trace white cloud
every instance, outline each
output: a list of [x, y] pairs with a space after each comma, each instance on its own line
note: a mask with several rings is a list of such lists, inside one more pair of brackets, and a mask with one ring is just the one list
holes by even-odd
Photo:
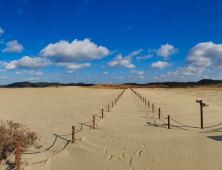
[[[0, 72], [6, 72], [8, 70], [4, 70], [0, 69]], [[1, 62], [0, 61], [0, 63], [1, 63]]]
[[130, 70], [131, 75], [132, 74], [143, 75], [145, 72], [144, 71], [134, 70]]
[[192, 48], [188, 51], [187, 56], [186, 64], [191, 65], [201, 66], [205, 67], [210, 66], [217, 66], [221, 67], [222, 65], [222, 44], [215, 44], [211, 42], [205, 42], [203, 43], [199, 43]]
[[2, 33], [3, 34], [4, 34], [4, 30], [0, 27], [0, 37]]
[[159, 77], [164, 77], [179, 76], [188, 76], [199, 75], [205, 70], [203, 69], [205, 68], [201, 67], [196, 68], [192, 66], [187, 66], [189, 67], [178, 67], [176, 71], [174, 72], [168, 72], [165, 74], [163, 74]]
[[144, 79], [144, 76], [140, 76], [140, 79]]
[[31, 69], [31, 71], [27, 71], [25, 70], [22, 72], [16, 72], [15, 75], [27, 75], [28, 76], [34, 73]]
[[122, 57], [122, 55], [120, 54], [118, 55], [111, 61], [107, 63], [108, 65], [108, 66], [112, 67], [116, 67], [120, 66], [129, 65], [130, 63], [131, 57], [130, 56]]
[[2, 63], [2, 66], [6, 69], [10, 70], [15, 69], [35, 69], [47, 66], [53, 64], [47, 59], [43, 59], [39, 57], [33, 58], [28, 57], [30, 56], [26, 56], [22, 57], [22, 58], [18, 60], [14, 60], [9, 63], [5, 62]]
[[65, 72], [68, 74], [70, 74], [74, 72], [73, 70], [70, 70]]
[[89, 63], [79, 64], [71, 63], [67, 63], [59, 62], [55, 65], [63, 67], [65, 69], [78, 69], [84, 67], [89, 67], [92, 65]]
[[105, 75], [106, 75], [109, 73], [107, 72], [102, 73]]
[[143, 52], [143, 49], [139, 49], [141, 50], [134, 51], [131, 53], [130, 54], [131, 56], [135, 56], [141, 53], [142, 50]]
[[4, 43], [4, 39], [3, 38], [0, 42], [0, 43]]
[[38, 78], [29, 78], [24, 80], [31, 81], [35, 81], [40, 79]]
[[59, 77], [60, 76], [59, 73], [52, 73], [50, 74], [51, 78]]
[[8, 77], [2, 76], [0, 79], [6, 79]]
[[107, 64], [109, 67], [113, 67], [126, 66], [128, 68], [130, 68], [134, 66], [135, 65], [131, 64], [130, 63], [132, 57], [137, 55], [141, 53], [142, 50], [143, 52], [143, 49], [139, 49], [141, 50], [134, 51], [127, 56], [123, 57], [122, 56], [121, 54], [117, 55], [114, 59], [107, 63]]
[[7, 42], [6, 45], [8, 47], [2, 50], [3, 54], [4, 52], [13, 53], [13, 52], [17, 53], [21, 53], [23, 50], [23, 46], [16, 41], [18, 40], [14, 40], [14, 41]]
[[155, 63], [151, 63], [153, 64], [148, 67], [154, 68], [163, 69], [168, 66], [170, 66], [170, 64], [166, 62], [159, 61]]
[[127, 65], [125, 65], [126, 67], [132, 69], [136, 67], [135, 65], [131, 64]]
[[170, 55], [176, 54], [178, 51], [178, 50], [176, 47], [175, 49], [173, 45], [169, 45], [168, 43], [165, 45], [161, 45], [161, 47], [160, 48], [156, 50], [154, 49], [153, 51], [157, 53], [158, 56], [167, 57]]
[[43, 72], [39, 71], [38, 73], [37, 71], [35, 75], [38, 76], [43, 76]]
[[112, 51], [110, 53], [111, 55], [117, 52], [118, 50], [119, 49]]
[[105, 47], [99, 46], [99, 47], [88, 39], [84, 39], [83, 41], [78, 41], [76, 38], [74, 41], [70, 43], [67, 41], [62, 40], [59, 42], [54, 44], [50, 44], [39, 52], [42, 57], [49, 57], [54, 58], [55, 62], [79, 62], [85, 60], [89, 60], [100, 59], [109, 55], [110, 51]]
[[145, 59], [143, 60], [153, 57], [153, 54], [147, 54], [149, 55], [138, 56], [137, 58], [138, 60], [141, 59]]

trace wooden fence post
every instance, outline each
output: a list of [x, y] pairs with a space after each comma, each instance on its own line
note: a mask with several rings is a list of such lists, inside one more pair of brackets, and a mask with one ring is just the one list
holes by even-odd
[[75, 126], [72, 126], [72, 143], [75, 143]]
[[95, 116], [93, 116], [93, 129], [95, 129]]
[[170, 115], [168, 115], [168, 129], [170, 129]]
[[15, 141], [15, 149], [16, 147], [15, 160], [16, 170], [20, 170], [20, 142], [19, 141]]
[[108, 105], [108, 112], [110, 112], [109, 103]]
[[152, 113], [154, 113], [154, 102], [152, 105]]
[[112, 109], [113, 107], [113, 101], [112, 103]]

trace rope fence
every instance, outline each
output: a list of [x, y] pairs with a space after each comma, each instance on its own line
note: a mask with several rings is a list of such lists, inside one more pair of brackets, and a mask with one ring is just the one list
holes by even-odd
[[[0, 168], [3, 168], [7, 161], [9, 161], [14, 155], [15, 157], [15, 168], [14, 166], [13, 170], [20, 170], [21, 168], [20, 164], [21, 154], [36, 154], [46, 152], [50, 152], [55, 153], [50, 157], [41, 161], [38, 161], [38, 163], [45, 162], [60, 152], [61, 151], [56, 152], [55, 149], [56, 149], [64, 143], [65, 142], [62, 142], [56, 146], [51, 150], [49, 149], [36, 151], [29, 149], [21, 147], [19, 141], [15, 141], [15, 148], [13, 152], [1, 163]], [[116, 105], [118, 101], [119, 101], [126, 89], [124, 89], [120, 94], [105, 106], [99, 111], [101, 112], [93, 115], [93, 120], [89, 122], [88, 123], [92, 122], [93, 124], [92, 125], [93, 129], [96, 129], [96, 116], [101, 118], [99, 120], [104, 118], [104, 111], [105, 109], [108, 113], [109, 112], [112, 110], [109, 108], [114, 108], [114, 105]], [[75, 129], [75, 126], [72, 126], [72, 132], [69, 134], [68, 134], [66, 138], [63, 139], [67, 141], [67, 143], [65, 147], [71, 143], [73, 143], [74, 144], [76, 139], [75, 138], [75, 134], [77, 133]], [[29, 151], [29, 153], [25, 152], [26, 153], [20, 153], [20, 148], [22, 152], [23, 151]], [[72, 140], [68, 140], [68, 139], [70, 135], [72, 136]], [[35, 164], [33, 163], [28, 163], [31, 164]], [[101, 117], [99, 116], [100, 114], [101, 116]], [[81, 132], [81, 129], [80, 130]]]
[[[154, 103], [153, 103], [151, 107], [152, 109], [152, 113], [156, 115], [158, 115], [158, 119], [162, 120], [163, 123], [168, 125], [168, 129], [170, 129], [170, 126], [177, 127], [181, 127], [179, 128], [183, 127], [197, 129], [203, 129], [200, 127], [190, 126], [182, 123], [170, 117], [170, 115], [169, 115], [166, 117], [164, 117], [162, 113], [160, 108], [158, 109], [155, 108]], [[147, 105], [149, 109], [150, 101], [148, 100], [144, 97], [134, 90], [130, 88], [133, 93], [134, 91], [134, 93], [145, 105], [146, 107], [146, 102], [147, 100]], [[207, 129], [219, 126], [220, 125], [222, 125], [222, 123], [220, 123], [212, 126], [204, 127], [204, 129]], [[176, 125], [170, 124], [170, 120], [171, 120], [175, 123], [181, 125], [179, 126]], [[166, 121], [167, 119], [167, 123]]]

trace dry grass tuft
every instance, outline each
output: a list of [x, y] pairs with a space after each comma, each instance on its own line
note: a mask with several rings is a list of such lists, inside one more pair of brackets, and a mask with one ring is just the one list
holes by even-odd
[[[15, 147], [15, 141], [19, 141], [22, 148], [27, 148], [30, 146], [36, 145], [37, 147], [37, 139], [39, 139], [36, 133], [29, 130], [31, 129], [28, 128], [24, 125], [17, 123], [12, 122], [14, 121], [7, 121], [7, 123], [6, 123], [1, 120], [0, 121], [0, 161], [8, 156], [7, 154], [8, 152], [10, 153], [14, 151]], [[21, 152], [23, 151], [21, 148]]]

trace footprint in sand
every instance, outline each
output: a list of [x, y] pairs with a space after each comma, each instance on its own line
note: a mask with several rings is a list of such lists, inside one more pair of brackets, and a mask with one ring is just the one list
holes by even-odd
[[112, 132], [108, 137], [108, 138], [113, 137], [114, 137], [115, 133]]
[[152, 158], [148, 159], [152, 162], [156, 160]]
[[127, 155], [125, 153], [121, 153], [120, 156], [121, 160], [122, 159]]
[[122, 158], [118, 157], [114, 157], [115, 160], [120, 160]]
[[111, 151], [116, 150], [116, 148], [112, 148]]
[[107, 157], [107, 160], [111, 160], [113, 157], [113, 155], [111, 155]]
[[130, 159], [126, 160], [127, 164], [131, 166], [133, 166], [133, 161], [131, 157]]
[[147, 147], [147, 145], [142, 145], [142, 147]]
[[106, 150], [103, 151], [104, 154], [108, 154], [108, 151]]
[[136, 152], [137, 158], [140, 158], [142, 156], [143, 152], [144, 151], [138, 151]]

